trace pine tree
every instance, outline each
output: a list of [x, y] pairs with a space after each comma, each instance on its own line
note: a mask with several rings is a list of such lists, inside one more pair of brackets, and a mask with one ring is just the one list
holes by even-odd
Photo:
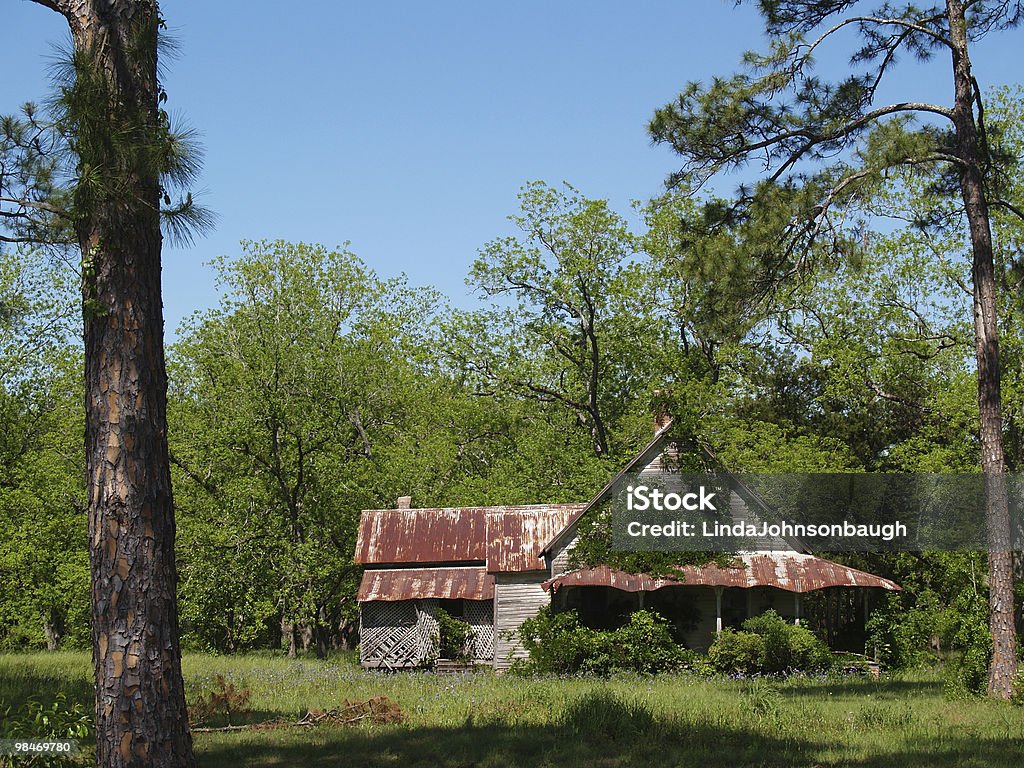
[[[1011, 544], [1002, 431], [999, 348], [990, 208], [1004, 204], [995, 192], [982, 95], [971, 68], [970, 51], [986, 34], [1018, 26], [1024, 12], [1021, 2], [952, 1], [925, 7], [884, 3], [873, 9], [852, 0], [760, 0], [757, 4], [773, 42], [768, 54], [745, 54], [746, 71], [727, 79], [716, 79], [707, 87], [692, 82], [676, 101], [657, 111], [649, 127], [654, 140], [669, 143], [687, 162], [671, 182], [699, 187], [716, 174], [758, 162], [766, 169], [766, 177], [752, 187], [743, 187], [729, 204], [708, 207], [708, 226], [761, 228], [751, 248], [760, 266], [761, 289], [768, 293], [787, 279], [804, 273], [815, 253], [848, 246], [838, 215], [843, 205], [892, 168], [945, 166], [963, 205], [973, 256], [973, 301], [982, 469], [987, 479], [986, 519], [989, 545], [990, 626], [994, 649], [989, 682], [991, 696], [1010, 697], [1016, 666]], [[876, 92], [902, 53], [924, 60], [949, 55], [953, 100], [950, 106], [922, 102], [876, 103]], [[837, 42], [845, 31], [858, 34], [861, 46], [851, 55], [851, 66], [864, 69], [837, 83], [828, 83], [813, 75], [813, 56], [826, 45]], [[871, 131], [875, 144], [855, 153], [852, 149]], [[921, 127], [911, 131], [913, 118], [922, 120]]]

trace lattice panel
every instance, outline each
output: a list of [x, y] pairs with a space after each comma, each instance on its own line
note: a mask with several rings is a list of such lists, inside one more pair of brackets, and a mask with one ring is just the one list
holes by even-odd
[[374, 601], [361, 604], [361, 617], [360, 662], [368, 666], [395, 667], [418, 666], [424, 657], [418, 610], [412, 601]]
[[494, 656], [494, 634], [493, 601], [484, 601], [466, 600], [464, 604], [464, 618], [472, 627], [474, 631], [471, 653], [474, 660], [492, 660]]
[[439, 603], [438, 599], [422, 599], [416, 601], [419, 660], [428, 658], [436, 659], [438, 655], [439, 625], [436, 617]]
[[[436, 599], [400, 601], [374, 601], [362, 603], [360, 617], [360, 662], [367, 666], [391, 668], [417, 666], [438, 656], [439, 627], [436, 617], [441, 602]], [[464, 602], [464, 619], [473, 627], [474, 635], [469, 651], [475, 661], [491, 661], [494, 657], [495, 636], [492, 601], [468, 601]]]

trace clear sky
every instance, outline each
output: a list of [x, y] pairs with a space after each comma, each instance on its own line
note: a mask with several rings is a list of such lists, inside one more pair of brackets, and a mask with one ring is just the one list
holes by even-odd
[[[472, 303], [463, 279], [477, 251], [487, 240], [508, 233], [519, 187], [529, 180], [568, 181], [590, 197], [608, 198], [624, 214], [631, 200], [653, 197], [678, 162], [667, 148], [652, 146], [644, 128], [654, 109], [673, 98], [686, 82], [734, 72], [742, 50], [765, 47], [755, 10], [721, 0], [520, 0], [499, 3], [476, 0], [408, 0], [272, 2], [261, 0], [164, 0], [161, 10], [180, 45], [180, 58], [166, 63], [170, 109], [200, 131], [207, 156], [198, 189], [219, 218], [216, 229], [189, 249], [164, 249], [164, 299], [168, 334], [171, 338], [183, 318], [218, 301], [206, 261], [215, 256], [237, 254], [239, 239], [283, 239], [337, 245], [350, 240], [350, 248], [385, 277], [405, 272], [414, 284], [433, 284], [462, 306]], [[27, 0], [0, 0], [0, 113], [46, 94], [51, 45], [66, 38], [65, 23], [57, 14]], [[991, 36], [975, 50], [974, 65], [982, 87], [1019, 82], [1024, 60], [1024, 29]], [[902, 61], [885, 97], [950, 102], [948, 58], [926, 65]], [[839, 66], [841, 57], [821, 64]]]

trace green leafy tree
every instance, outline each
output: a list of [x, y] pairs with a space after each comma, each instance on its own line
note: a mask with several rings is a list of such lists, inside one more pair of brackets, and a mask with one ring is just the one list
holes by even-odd
[[[480, 394], [507, 395], [533, 400], [567, 416], [576, 429], [587, 436], [593, 457], [604, 458], [635, 442], [638, 406], [647, 412], [651, 389], [664, 381], [670, 370], [665, 353], [669, 340], [667, 323], [657, 311], [654, 285], [640, 260], [637, 240], [622, 217], [611, 210], [606, 201], [587, 199], [567, 184], [561, 189], [533, 181], [520, 191], [521, 214], [509, 217], [521, 234], [493, 240], [483, 247], [467, 281], [492, 303], [490, 308], [462, 316], [453, 329], [453, 355], [462, 369], [476, 373]], [[649, 413], [643, 419], [649, 430]]]
[[81, 388], [78, 372], [81, 362], [78, 351], [69, 351], [64, 360], [51, 359], [52, 371], [45, 381], [37, 382], [29, 399], [8, 400], [0, 408], [0, 428], [6, 435], [0, 461], [0, 644], [13, 648], [45, 646], [52, 651], [63, 645], [85, 646], [89, 639], [89, 572], [84, 484], [82, 480], [83, 454], [81, 446]]
[[258, 641], [274, 615], [282, 627], [285, 645], [294, 653], [299, 642], [311, 642], [322, 656], [343, 622], [352, 621], [358, 569], [351, 561], [360, 509], [392, 504], [386, 478], [401, 477], [391, 445], [406, 434], [407, 420], [419, 396], [415, 386], [427, 379], [417, 368], [417, 347], [425, 347], [422, 332], [437, 297], [409, 290], [402, 280], [382, 281], [351, 254], [308, 244], [246, 243], [241, 258], [215, 262], [225, 293], [218, 308], [193, 318], [175, 352], [174, 456], [185, 493], [181, 558], [186, 616], [218, 623], [215, 643], [234, 650]]
[[45, 645], [52, 650], [63, 643], [83, 644], [87, 643], [89, 578], [81, 437], [81, 385], [76, 371], [81, 356], [71, 339], [74, 304], [64, 271], [49, 263], [43, 254], [33, 251], [0, 252], [0, 486], [0, 644], [13, 648]]
[[[841, 215], [849, 202], [886, 172], [899, 167], [945, 167], [962, 205], [972, 252], [972, 286], [981, 464], [989, 485], [985, 515], [990, 545], [990, 621], [994, 647], [988, 689], [993, 696], [1009, 698], [1016, 669], [1011, 550], [1002, 429], [996, 278], [991, 231], [991, 207], [1004, 203], [990, 174], [991, 159], [981, 94], [971, 68], [970, 50], [987, 34], [1019, 25], [1022, 9], [1021, 3], [951, 1], [928, 7], [882, 5], [874, 9], [846, 1], [763, 0], [758, 4], [772, 43], [769, 53], [745, 55], [746, 71], [704, 86], [692, 82], [676, 101], [657, 111], [649, 127], [655, 140], [668, 143], [687, 160], [675, 181], [699, 186], [716, 174], [758, 162], [766, 168], [765, 178], [751, 187], [742, 187], [733, 201], [708, 207], [716, 227], [746, 229], [744, 256], [754, 260], [761, 291], [769, 292], [782, 281], [802, 273], [814, 256], [851, 249], [851, 237]], [[876, 100], [878, 87], [902, 52], [927, 60], [941, 53], [949, 56], [954, 97], [951, 105], [909, 101], [880, 105]], [[837, 83], [828, 83], [813, 75], [813, 57], [819, 49], [840, 39], [843, 31], [858, 33], [862, 45], [852, 52], [852, 66], [863, 69]], [[862, 151], [851, 152], [855, 142], [874, 129], [875, 141]], [[910, 119], [927, 120], [913, 131]]]

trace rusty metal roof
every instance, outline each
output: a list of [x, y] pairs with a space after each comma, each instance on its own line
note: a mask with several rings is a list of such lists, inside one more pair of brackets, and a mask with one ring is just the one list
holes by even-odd
[[518, 572], [544, 570], [546, 565], [540, 557], [541, 551], [547, 542], [564, 529], [576, 512], [583, 508], [584, 504], [566, 504], [527, 508], [498, 508], [487, 513], [487, 569], [491, 572]]
[[375, 601], [396, 601], [427, 598], [485, 600], [494, 599], [494, 578], [482, 567], [449, 568], [395, 569], [372, 569], [364, 572], [357, 596], [358, 602]]
[[645, 574], [633, 574], [615, 570], [607, 566], [581, 569], [564, 574], [544, 582], [544, 588], [557, 590], [563, 586], [608, 586], [628, 592], [652, 591], [669, 586], [714, 586], [747, 588], [761, 586], [769, 586], [792, 592], [803, 593], [830, 587], [874, 587], [890, 590], [900, 590], [899, 585], [887, 579], [814, 556], [793, 552], [755, 552], [736, 556], [743, 564], [724, 568], [712, 563], [702, 566], [685, 566], [681, 569], [686, 576], [682, 581], [670, 578], [655, 578]]
[[360, 564], [484, 562], [486, 558], [486, 513], [483, 507], [436, 509], [367, 510], [362, 513], [353, 561]]
[[583, 504], [549, 504], [484, 507], [367, 510], [362, 512], [354, 556], [355, 563], [373, 565], [420, 563], [444, 564], [453, 563], [486, 563], [488, 570], [494, 572], [517, 572], [544, 569], [539, 554], [546, 542], [565, 526], [570, 517], [581, 508]]

